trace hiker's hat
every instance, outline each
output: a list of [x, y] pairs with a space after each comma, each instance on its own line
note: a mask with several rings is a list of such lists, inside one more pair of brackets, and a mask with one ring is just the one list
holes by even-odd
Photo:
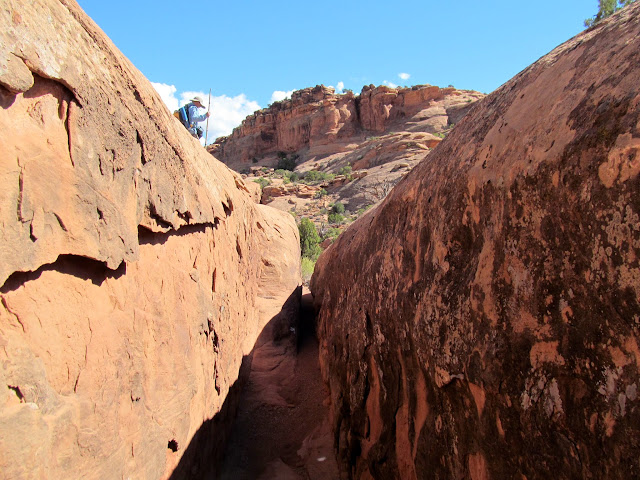
[[193, 102], [197, 102], [201, 104], [201, 105], [205, 104], [203, 102], [203, 99], [199, 96], [195, 96], [189, 101]]

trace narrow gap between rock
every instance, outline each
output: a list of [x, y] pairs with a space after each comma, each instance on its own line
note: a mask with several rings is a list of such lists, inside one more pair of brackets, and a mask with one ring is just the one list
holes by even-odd
[[218, 476], [209, 477], [223, 480], [264, 479], [334, 479], [339, 477], [337, 465], [333, 451], [333, 439], [329, 423], [329, 392], [321, 378], [318, 356], [318, 342], [315, 335], [315, 321], [311, 293], [303, 291], [299, 323], [291, 328], [287, 336], [275, 339], [274, 330], [266, 327], [255, 346], [248, 380], [241, 395], [237, 414]]

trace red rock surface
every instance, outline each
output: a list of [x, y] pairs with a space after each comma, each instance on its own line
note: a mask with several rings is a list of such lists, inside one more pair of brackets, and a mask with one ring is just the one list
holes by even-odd
[[332, 420], [343, 478], [366, 479], [411, 478], [636, 478], [640, 473], [640, 346], [640, 92], [640, 4], [635, 4], [554, 50], [479, 103], [454, 129], [447, 139], [407, 175], [378, 207], [354, 223], [319, 259], [311, 284], [318, 310], [322, 374], [332, 390]]
[[[2, 478], [167, 478], [181, 459], [191, 467], [172, 479], [204, 472], [203, 455], [214, 461], [225, 438], [224, 414], [233, 414], [228, 393], [237, 379], [243, 355], [248, 355], [263, 327], [271, 320], [285, 329], [298, 307], [300, 278], [298, 232], [290, 215], [253, 203], [243, 179], [210, 156], [169, 113], [154, 89], [73, 1], [37, 0], [27, 2], [8, 0], [0, 11], [0, 184], [0, 363], [0, 470]], [[193, 442], [196, 432], [207, 441]]]
[[242, 170], [260, 161], [266, 156], [280, 152], [297, 153], [301, 156], [299, 163], [309, 159], [352, 150], [354, 143], [362, 143], [367, 136], [380, 134], [388, 130], [398, 123], [409, 131], [434, 133], [449, 124], [456, 122], [466, 113], [473, 102], [485, 95], [480, 93], [426, 85], [397, 89], [384, 86], [375, 87], [371, 85], [363, 88], [359, 97], [352, 93], [338, 94], [330, 87], [318, 86], [294, 92], [291, 99], [278, 102], [246, 118], [240, 126], [230, 136], [219, 139], [207, 149], [231, 168]]

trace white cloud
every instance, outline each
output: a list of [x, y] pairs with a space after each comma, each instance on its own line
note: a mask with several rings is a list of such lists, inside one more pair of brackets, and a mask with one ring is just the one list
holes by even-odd
[[334, 90], [336, 94], [342, 94], [344, 89], [344, 82], [340, 81], [335, 87], [332, 85], [327, 85], [326, 87]]
[[401, 79], [406, 81], [407, 80], [411, 77], [411, 75], [407, 73], [399, 73], [398, 76]]
[[397, 84], [390, 82], [384, 79], [383, 84], [391, 88], [397, 88], [398, 86]]
[[270, 102], [271, 103], [278, 101], [281, 101], [287, 98], [290, 98], [293, 92], [293, 90], [289, 90], [291, 91], [274, 91], [272, 94]]
[[170, 112], [172, 112], [179, 108], [179, 104], [178, 99], [174, 96], [177, 90], [175, 86], [166, 84], [160, 83], [151, 82], [156, 91], [158, 92], [166, 106], [167, 106]]
[[[210, 118], [208, 124], [208, 134], [207, 144], [211, 144], [218, 137], [228, 135], [232, 133], [233, 128], [239, 126], [244, 119], [255, 111], [261, 108], [257, 102], [248, 99], [245, 94], [241, 94], [234, 97], [230, 97], [225, 95], [217, 96], [211, 96]], [[175, 86], [152, 82], [152, 84], [163, 100], [171, 112], [175, 111], [179, 107], [189, 102], [189, 100], [195, 96], [199, 96], [203, 98], [204, 102], [208, 103], [209, 93], [194, 91], [181, 92], [178, 99], [176, 95], [177, 90]], [[206, 120], [199, 124], [206, 129]], [[200, 141], [204, 144], [204, 136]]]
[[241, 94], [234, 97], [229, 97], [225, 95], [212, 97], [211, 108], [211, 116], [209, 120], [209, 136], [208, 144], [213, 142], [216, 138], [231, 134], [233, 129], [241, 124], [245, 118], [261, 108], [257, 102], [247, 99], [246, 94]]

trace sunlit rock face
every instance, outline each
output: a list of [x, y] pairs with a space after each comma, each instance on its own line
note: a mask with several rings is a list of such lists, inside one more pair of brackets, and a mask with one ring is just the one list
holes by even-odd
[[365, 479], [378, 478], [635, 478], [640, 473], [640, 377], [640, 177], [640, 5], [635, 5], [562, 45], [478, 103], [444, 141], [394, 188], [380, 207], [357, 221], [320, 257], [311, 284], [317, 308], [323, 374], [330, 387], [335, 438], [345, 478]]
[[[0, 469], [2, 478], [168, 478], [188, 450], [190, 457], [188, 476], [203, 472], [201, 452], [214, 457], [225, 437], [219, 416], [244, 359], [266, 323], [290, 321], [300, 283], [298, 232], [291, 216], [254, 203], [242, 179], [208, 154], [169, 113], [154, 89], [73, 1], [37, 0], [27, 2], [8, 0], [0, 11], [0, 183], [0, 450]], [[216, 429], [218, 436], [200, 435], [202, 446], [193, 442], [194, 434]]]
[[[322, 85], [293, 92], [292, 98], [277, 102], [249, 116], [230, 136], [221, 138], [208, 148], [210, 152], [226, 164], [239, 171], [259, 162], [266, 156], [280, 152], [295, 153], [301, 157], [300, 162], [354, 149], [356, 145], [364, 142], [365, 138], [383, 133], [391, 129], [395, 131], [434, 133], [452, 123], [457, 123], [477, 100], [484, 97], [482, 93], [427, 85], [420, 85], [409, 88], [398, 88], [365, 86], [357, 97], [351, 92], [336, 94], [334, 88]], [[436, 145], [440, 139], [432, 136], [431, 142]], [[354, 168], [362, 168], [367, 165], [357, 166], [354, 161]]]

